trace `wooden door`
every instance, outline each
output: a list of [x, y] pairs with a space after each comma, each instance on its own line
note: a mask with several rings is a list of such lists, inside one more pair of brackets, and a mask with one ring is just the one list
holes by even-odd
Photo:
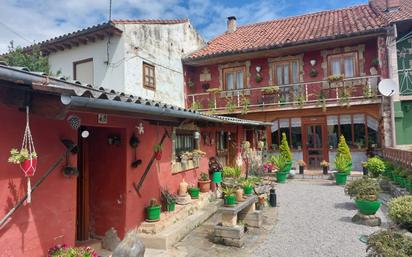
[[307, 118], [303, 119], [303, 127], [302, 125], [303, 133], [302, 137], [303, 145], [303, 154], [304, 160], [307, 165], [308, 169], [319, 169], [322, 160], [328, 160], [328, 151], [327, 132], [326, 121], [324, 117], [315, 117], [313, 118]]
[[90, 221], [89, 188], [90, 173], [89, 170], [89, 146], [86, 139], [83, 139], [80, 135], [79, 140], [80, 151], [78, 155], [78, 163], [79, 175], [77, 179], [77, 200], [76, 223], [76, 241], [84, 241], [90, 239], [90, 226], [89, 221]]
[[231, 132], [230, 141], [228, 137], [228, 165], [232, 167], [234, 167], [236, 166], [237, 150], [237, 134]]

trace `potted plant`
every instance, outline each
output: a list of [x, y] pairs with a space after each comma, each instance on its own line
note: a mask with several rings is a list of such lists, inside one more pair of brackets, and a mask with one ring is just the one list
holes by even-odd
[[385, 170], [385, 165], [383, 161], [378, 157], [371, 157], [373, 158], [369, 158], [366, 164], [367, 171], [370, 171], [372, 176], [374, 177], [378, 177], [383, 174], [383, 173]]
[[379, 209], [381, 204], [378, 200], [378, 196], [380, 189], [378, 182], [374, 179], [364, 177], [364, 178], [354, 181], [353, 181], [346, 186], [348, 193], [351, 197], [355, 197], [355, 202], [358, 209], [361, 214], [368, 215], [374, 215]]
[[242, 187], [238, 187], [236, 190], [236, 201], [238, 202], [242, 202], [243, 200], [244, 191]]
[[363, 174], [363, 176], [367, 176], [368, 174], [367, 162], [361, 162]]
[[263, 87], [261, 90], [262, 94], [266, 95], [270, 95], [278, 93], [279, 89], [279, 87], [277, 86], [270, 86], [266, 87]]
[[402, 196], [395, 198], [392, 199], [389, 203], [389, 208], [388, 213], [391, 220], [402, 228], [404, 228], [411, 232], [412, 232], [412, 195], [408, 195], [406, 196]]
[[20, 151], [17, 149], [13, 148], [12, 150], [11, 148], [9, 159], [8, 157], [8, 162], [15, 164], [19, 164], [21, 168], [27, 176], [33, 176], [37, 165], [37, 153], [35, 152], [29, 153], [28, 149], [24, 148], [23, 147]]
[[198, 199], [199, 197], [200, 189], [191, 185], [191, 187], [189, 187], [188, 191], [192, 199]]
[[393, 229], [389, 229], [387, 230], [379, 230], [368, 236], [367, 243], [367, 247], [368, 257], [385, 256], [403, 257], [412, 256], [412, 238], [404, 233], [397, 232]]
[[278, 184], [279, 183], [285, 183], [286, 181], [287, 176], [289, 172], [287, 170], [288, 163], [284, 160], [282, 156], [280, 155], [276, 156], [274, 155], [270, 157], [270, 160], [272, 163], [277, 169], [276, 175]]
[[236, 191], [234, 187], [226, 187], [222, 189], [224, 195], [224, 199], [225, 205], [230, 206], [232, 206], [236, 204], [236, 197], [235, 195]]
[[161, 160], [162, 156], [162, 145], [159, 144], [155, 144], [153, 147], [153, 151], [155, 155], [155, 159], [157, 160]]
[[285, 133], [282, 133], [282, 138], [281, 143], [279, 148], [280, 150], [280, 155], [285, 162], [286, 160], [286, 166], [284, 170], [282, 170], [289, 173], [291, 169], [292, 165], [293, 157], [291, 150], [290, 150], [286, 135]]
[[337, 171], [335, 174], [336, 184], [339, 185], [345, 185], [347, 180], [348, 172], [347, 173], [349, 163], [347, 159], [343, 156], [337, 156], [335, 160], [335, 166]]
[[344, 77], [343, 75], [331, 75], [327, 77], [328, 82], [333, 83], [331, 82], [336, 82], [341, 81], [345, 78]]
[[211, 180], [209, 179], [209, 175], [207, 173], [203, 172], [200, 175], [198, 183], [199, 183], [200, 192], [204, 192], [202, 193], [209, 192], [210, 190], [210, 184]]
[[346, 170], [348, 174], [350, 174], [352, 170], [352, 157], [350, 151], [350, 150], [343, 135], [341, 135], [339, 139], [339, 142], [338, 147], [336, 153], [336, 157], [342, 156], [346, 159], [348, 163], [347, 170]]
[[151, 222], [159, 221], [160, 219], [161, 207], [162, 206], [157, 203], [157, 199], [156, 198], [152, 198], [149, 202], [149, 206], [146, 207], [146, 221]]
[[323, 172], [323, 175], [328, 175], [328, 171], [329, 163], [325, 160], [323, 160], [320, 164], [322, 168]]
[[304, 168], [306, 165], [306, 164], [303, 160], [299, 160], [298, 162], [299, 168], [299, 174], [304, 174]]
[[206, 155], [206, 153], [198, 149], [195, 149], [192, 153], [192, 158], [195, 166], [199, 166], [200, 159], [204, 156]]
[[243, 190], [245, 195], [252, 195], [254, 183], [253, 182], [251, 179], [245, 179], [242, 183]]
[[317, 77], [318, 73], [318, 71], [314, 68], [312, 68], [309, 73], [309, 76], [313, 78]]
[[166, 211], [171, 212], [175, 210], [176, 198], [176, 196], [175, 195], [170, 193], [166, 188], [164, 191], [163, 189], [161, 193], [163, 201], [164, 202]]

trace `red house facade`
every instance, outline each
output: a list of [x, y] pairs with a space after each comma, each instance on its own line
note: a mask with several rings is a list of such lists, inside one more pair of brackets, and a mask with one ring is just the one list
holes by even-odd
[[380, 80], [388, 77], [388, 68], [386, 38], [387, 34], [387, 20], [369, 4], [347, 8], [321, 12], [237, 27], [235, 17], [228, 17], [228, 31], [209, 42], [207, 46], [184, 59], [187, 90], [187, 106], [202, 111], [273, 123], [268, 133], [269, 145], [273, 151], [277, 151], [282, 133], [286, 133], [296, 160], [302, 159], [312, 168], [318, 168], [322, 160], [333, 161], [339, 135], [344, 135], [351, 149], [354, 160], [354, 168], [360, 170], [362, 161], [366, 159], [366, 151], [378, 149], [390, 141], [388, 134], [390, 120], [387, 101], [379, 95], [377, 86]]
[[[171, 193], [176, 192], [180, 182], [184, 179], [190, 184], [196, 185], [200, 174], [208, 171], [208, 157], [215, 156], [218, 150], [226, 151], [225, 161], [233, 162], [239, 151], [247, 130], [256, 131], [264, 130], [264, 123], [206, 115], [158, 102], [151, 101], [118, 92], [90, 87], [0, 65], [0, 116], [3, 121], [2, 126], [0, 156], [0, 181], [1, 217], [5, 216], [26, 194], [26, 179], [18, 166], [7, 162], [10, 149], [20, 147], [26, 121], [25, 106], [30, 106], [30, 125], [38, 157], [37, 171], [31, 181], [34, 186], [48, 171], [52, 171], [32, 193], [32, 203], [20, 206], [0, 228], [0, 256], [45, 256], [50, 247], [63, 243], [73, 245], [77, 242], [102, 237], [111, 226], [116, 229], [120, 238], [145, 220], [145, 208], [152, 197], [160, 200], [161, 189], [167, 188]], [[178, 150], [182, 147], [187, 151], [199, 149], [207, 154], [197, 163], [190, 159], [185, 166], [180, 162]], [[149, 165], [154, 157], [153, 146], [162, 142], [162, 159]], [[133, 148], [129, 142], [134, 134], [139, 140], [137, 148]], [[189, 138], [183, 146], [176, 144], [182, 137]], [[77, 176], [70, 175], [74, 167], [79, 171]], [[76, 146], [73, 152], [68, 151], [69, 145]], [[219, 150], [217, 145], [230, 146]], [[195, 133], [200, 133], [200, 138], [195, 139]], [[230, 133], [230, 138], [219, 136]]]

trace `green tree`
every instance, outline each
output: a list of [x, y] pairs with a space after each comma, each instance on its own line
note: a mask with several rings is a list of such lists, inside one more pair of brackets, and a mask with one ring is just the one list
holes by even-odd
[[18, 46], [15, 47], [13, 41], [11, 41], [8, 47], [9, 52], [0, 58], [0, 61], [5, 61], [8, 65], [13, 66], [27, 67], [31, 71], [35, 71], [42, 72], [46, 73], [50, 75], [58, 75], [61, 73], [51, 74], [50, 67], [48, 61], [48, 57], [43, 55], [39, 47], [37, 46], [33, 46], [30, 51], [25, 51], [22, 47]]
[[293, 160], [293, 158], [291, 150], [290, 150], [286, 135], [285, 133], [282, 133], [282, 138], [280, 148], [279, 146], [280, 151], [280, 155], [284, 160], [291, 161]]
[[347, 144], [344, 136], [342, 134], [339, 139], [338, 150], [337, 148], [336, 158], [343, 156], [347, 161], [351, 163], [352, 162], [352, 158], [351, 155], [350, 150]]

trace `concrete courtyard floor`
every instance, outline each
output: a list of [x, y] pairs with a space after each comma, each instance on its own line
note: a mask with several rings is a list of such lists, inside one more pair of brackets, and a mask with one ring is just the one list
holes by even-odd
[[[351, 219], [357, 212], [353, 201], [345, 194], [342, 186], [336, 186], [332, 180], [305, 180], [291, 179], [285, 184], [277, 185], [278, 208], [264, 208], [264, 226], [259, 229], [252, 228], [246, 233], [247, 239], [244, 247], [240, 248], [222, 246], [210, 242], [208, 238], [218, 218], [216, 214], [206, 222], [197, 228], [171, 249], [166, 251], [147, 249], [145, 256], [184, 257], [222, 257], [227, 256], [250, 257], [301, 257], [349, 257], [366, 256], [366, 245], [358, 239], [363, 235], [368, 235], [379, 229], [379, 227], [369, 227], [352, 223]], [[387, 227], [387, 221], [384, 214], [380, 211], [376, 214], [382, 218], [383, 226]]]

